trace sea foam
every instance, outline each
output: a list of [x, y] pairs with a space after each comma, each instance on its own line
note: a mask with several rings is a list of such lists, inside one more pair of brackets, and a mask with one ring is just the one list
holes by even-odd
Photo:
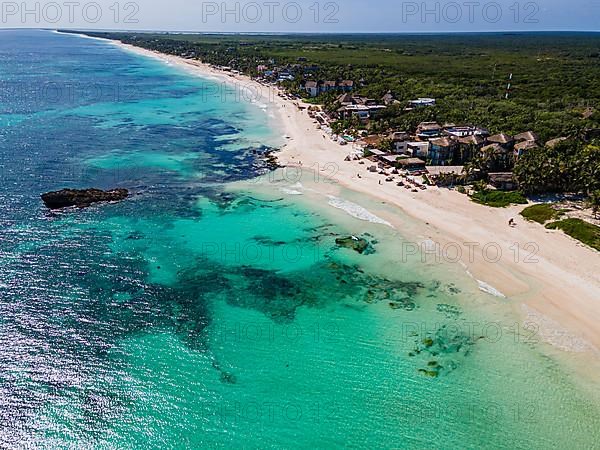
[[280, 188], [280, 191], [289, 195], [303, 195], [302, 189], [303, 191], [304, 187], [300, 182], [299, 182], [288, 187], [284, 187]]
[[328, 195], [329, 200], [328, 204], [338, 209], [340, 209], [346, 212], [353, 217], [357, 218], [357, 219], [374, 223], [382, 224], [393, 228], [393, 226], [387, 221], [375, 215], [363, 207], [359, 205], [349, 201], [334, 196]]
[[280, 188], [280, 191], [286, 194], [291, 195], [303, 195], [303, 193], [297, 190], [286, 188]]
[[477, 280], [479, 287], [480, 290], [487, 293], [497, 297], [503, 298], [507, 297], [501, 292], [497, 290], [497, 289], [485, 282], [480, 280]]

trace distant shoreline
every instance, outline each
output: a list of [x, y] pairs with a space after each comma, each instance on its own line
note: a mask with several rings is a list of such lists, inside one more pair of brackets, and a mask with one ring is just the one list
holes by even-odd
[[180, 34], [203, 35], [236, 36], [341, 36], [432, 36], [459, 35], [542, 35], [565, 34], [600, 34], [600, 30], [539, 30], [535, 31], [527, 30], [498, 30], [490, 31], [486, 30], [468, 31], [440, 31], [422, 32], [414, 31], [400, 32], [396, 31], [384, 32], [342, 32], [338, 31], [334, 32], [291, 32], [287, 31], [259, 32], [244, 31], [240, 32], [201, 31], [169, 30], [117, 30], [95, 29], [79, 29], [75, 30], [63, 29], [56, 30], [54, 29], [32, 28], [42, 30], [51, 30], [60, 32], [64, 31], [70, 34], [75, 34], [79, 32], [132, 33], [161, 34], [171, 34], [175, 35]]
[[[446, 245], [458, 244], [463, 250], [463, 257], [460, 262], [480, 286], [487, 286], [507, 297], [517, 315], [530, 322], [536, 322], [545, 341], [562, 350], [600, 355], [600, 302], [597, 297], [600, 287], [600, 273], [594, 270], [600, 260], [598, 253], [577, 243], [561, 232], [549, 232], [539, 225], [524, 220], [518, 215], [523, 206], [495, 209], [473, 203], [465, 196], [454, 191], [434, 187], [414, 194], [391, 183], [383, 182], [381, 175], [367, 171], [368, 165], [359, 165], [357, 161], [344, 161], [350, 150], [337, 144], [318, 129], [305, 110], [308, 104], [280, 97], [281, 91], [275, 86], [262, 84], [244, 75], [221, 71], [205, 63], [140, 48], [117, 41], [87, 36], [87, 38], [100, 39], [142, 56], [151, 57], [187, 70], [198, 76], [252, 89], [261, 94], [256, 100], [267, 105], [267, 111], [274, 116], [277, 128], [287, 136], [287, 143], [277, 155], [281, 165], [308, 168], [316, 171], [323, 177], [333, 176], [334, 180], [349, 189], [369, 195], [375, 200], [394, 205], [423, 224], [419, 234], [423, 239]], [[489, 245], [501, 248], [502, 257], [496, 262], [486, 261], [478, 251], [468, 258], [470, 243], [477, 243], [479, 248]], [[401, 230], [403, 223], [395, 214], [382, 218]], [[534, 256], [536, 263], [525, 262], [531, 243], [538, 247]], [[320, 183], [319, 187], [325, 194], [332, 184]], [[517, 228], [506, 226], [510, 217], [516, 220]], [[522, 254], [515, 258], [515, 243]]]

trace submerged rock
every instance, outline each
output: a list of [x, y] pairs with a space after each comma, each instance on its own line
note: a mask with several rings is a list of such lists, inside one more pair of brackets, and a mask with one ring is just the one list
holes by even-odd
[[237, 379], [235, 375], [228, 372], [223, 371], [220, 375], [220, 381], [225, 384], [235, 384], [237, 383]]
[[439, 374], [440, 373], [436, 370], [432, 370], [420, 369], [418, 371], [425, 376], [434, 378], [438, 376]]
[[447, 318], [455, 318], [461, 315], [461, 310], [457, 307], [452, 305], [444, 304], [437, 304], [436, 306], [436, 310], [441, 313], [445, 314]]
[[411, 311], [415, 309], [416, 308], [416, 304], [408, 299], [403, 299], [402, 301], [390, 302], [389, 303], [389, 307], [394, 310], [402, 309], [407, 311]]
[[72, 189], [64, 189], [59, 191], [49, 192], [40, 196], [46, 206], [51, 209], [58, 209], [72, 206], [83, 207], [87, 207], [94, 203], [102, 202], [119, 201], [124, 200], [129, 194], [127, 189], [117, 189], [105, 191], [98, 189], [84, 189], [80, 190]]
[[424, 369], [418, 369], [418, 372], [426, 376], [436, 377], [444, 372], [447, 373], [451, 372], [458, 367], [458, 363], [470, 354], [471, 349], [479, 338], [475, 338], [462, 330], [454, 323], [452, 326], [444, 325], [440, 327], [433, 333], [427, 333], [425, 337], [415, 339], [415, 346], [407, 355], [414, 358], [420, 355], [426, 357], [425, 363], [427, 367]]
[[369, 242], [363, 238], [359, 238], [355, 236], [347, 236], [349, 237], [336, 238], [335, 242], [338, 246], [351, 249], [361, 254], [363, 254], [369, 247]]

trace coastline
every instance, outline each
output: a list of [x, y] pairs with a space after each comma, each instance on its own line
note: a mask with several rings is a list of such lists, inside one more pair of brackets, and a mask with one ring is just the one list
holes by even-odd
[[[450, 244], [461, 248], [462, 256], [459, 262], [479, 285], [480, 289], [489, 293], [507, 297], [517, 315], [525, 321], [535, 322], [539, 329], [539, 335], [549, 344], [566, 351], [599, 353], [600, 346], [600, 298], [600, 274], [594, 272], [593, 267], [598, 261], [598, 254], [560, 232], [546, 230], [540, 225], [526, 221], [517, 214], [525, 206], [514, 206], [503, 209], [490, 208], [473, 203], [465, 196], [456, 192], [434, 187], [416, 194], [400, 188], [393, 183], [379, 184], [383, 176], [367, 171], [367, 165], [359, 165], [357, 161], [344, 162], [351, 149], [338, 145], [318, 130], [306, 111], [298, 108], [300, 101], [282, 98], [276, 87], [259, 83], [244, 75], [223, 72], [197, 60], [189, 60], [148, 50], [114, 41], [101, 39], [140, 55], [156, 58], [202, 77], [228, 83], [249, 91], [253, 102], [265, 105], [276, 126], [286, 137], [286, 143], [277, 155], [280, 165], [302, 167], [319, 172], [322, 177], [329, 177], [348, 189], [366, 194], [375, 200], [397, 207], [421, 224], [414, 235], [444, 246]], [[402, 229], [402, 220], [390, 213], [383, 218], [398, 229]], [[331, 183], [317, 183], [326, 196], [331, 188]], [[511, 228], [506, 225], [511, 217], [517, 221], [517, 228]], [[495, 262], [497, 249], [502, 252]], [[482, 250], [487, 245], [487, 259]]]

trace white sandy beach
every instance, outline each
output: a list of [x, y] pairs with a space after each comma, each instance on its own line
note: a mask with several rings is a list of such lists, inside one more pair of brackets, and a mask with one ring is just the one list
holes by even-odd
[[[283, 134], [287, 136], [287, 143], [278, 155], [282, 165], [296, 165], [319, 170], [325, 176], [330, 175], [340, 184], [350, 189], [362, 192], [402, 209], [408, 215], [422, 222], [421, 236], [441, 244], [456, 243], [462, 248], [461, 262], [474, 278], [481, 281], [482, 290], [495, 290], [506, 296], [522, 319], [535, 322], [540, 328], [539, 335], [548, 342], [563, 350], [599, 353], [600, 343], [600, 255], [595, 251], [577, 242], [559, 231], [549, 231], [539, 224], [526, 222], [519, 214], [523, 206], [498, 209], [481, 206], [470, 201], [467, 196], [446, 189], [432, 188], [415, 193], [382, 180], [386, 177], [367, 171], [369, 164], [360, 165], [357, 161], [345, 162], [344, 158], [350, 153], [350, 146], [340, 146], [318, 129], [306, 111], [298, 108], [298, 102], [281, 98], [276, 87], [263, 85], [245, 76], [221, 72], [202, 62], [161, 54], [116, 42], [120, 46], [139, 54], [158, 58], [170, 64], [178, 65], [201, 76], [236, 83], [238, 87], [251, 89], [252, 97], [259, 93], [258, 103], [267, 104]], [[386, 217], [391, 224], [402, 223], [398, 217]], [[512, 228], [507, 225], [510, 218], [515, 218], [517, 226]], [[327, 183], [321, 183], [325, 193], [332, 186]], [[497, 249], [502, 250], [498, 262], [491, 262], [496, 258]], [[487, 262], [482, 248], [487, 245]]]

